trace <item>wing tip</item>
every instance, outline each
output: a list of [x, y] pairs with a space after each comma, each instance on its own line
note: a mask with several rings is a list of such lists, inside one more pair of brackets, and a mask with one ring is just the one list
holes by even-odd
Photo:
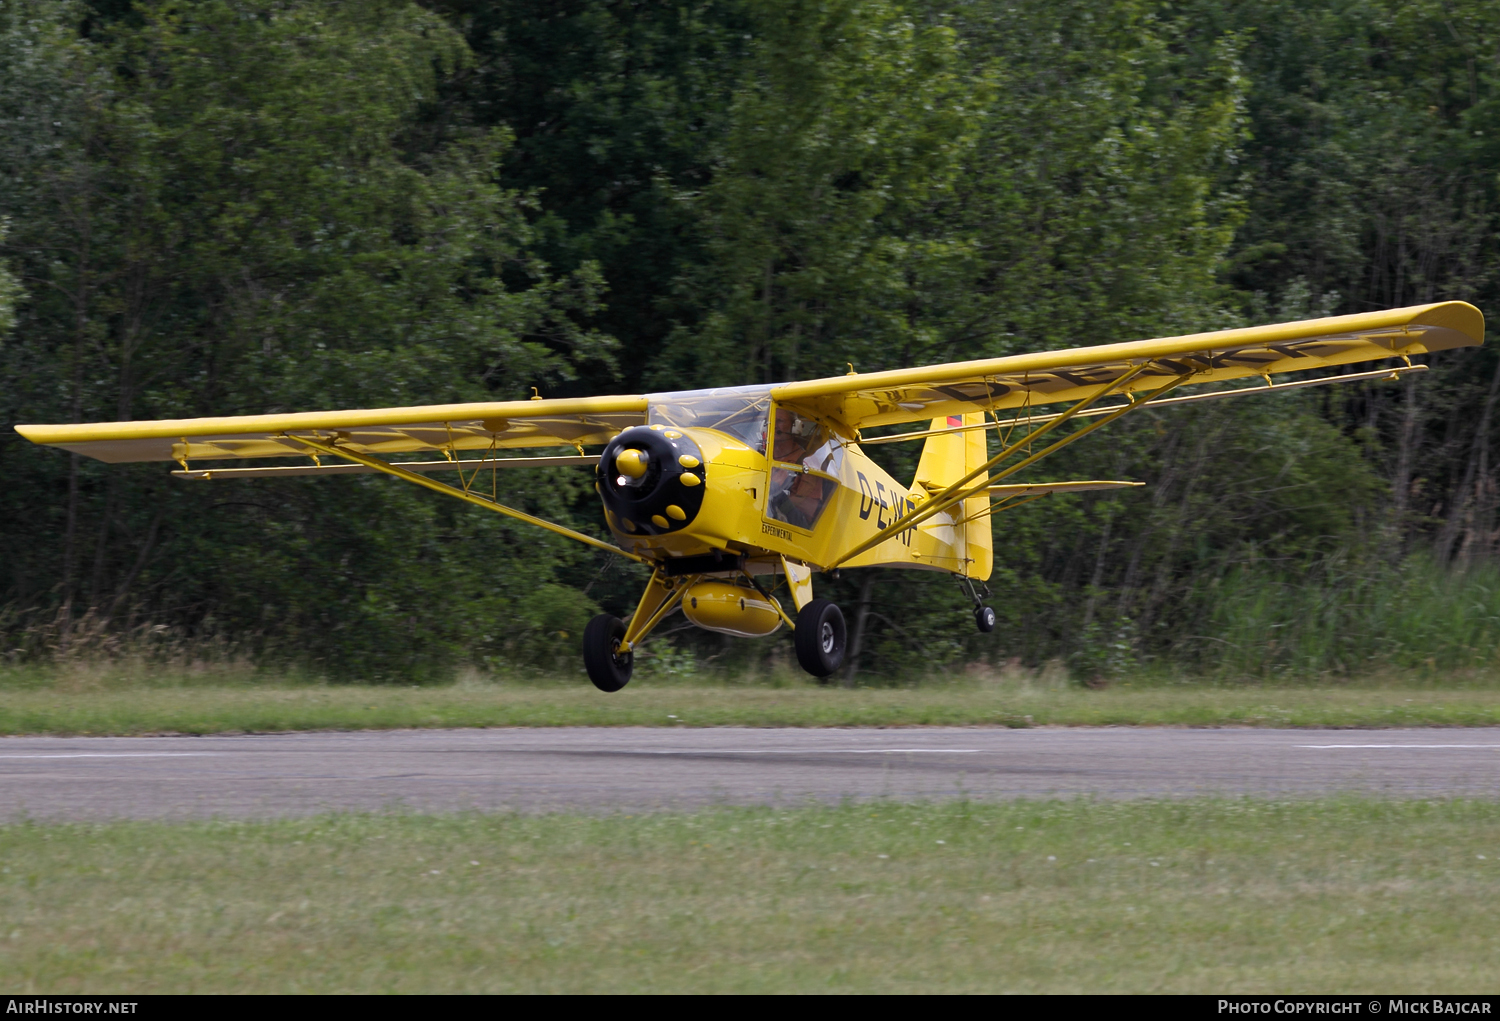
[[49, 442], [46, 438], [51, 430], [57, 427], [40, 424], [17, 424], [12, 427], [17, 434], [36, 444], [45, 445]]
[[1482, 311], [1471, 303], [1458, 300], [1453, 300], [1426, 306], [1410, 319], [1410, 325], [1433, 326], [1461, 333], [1470, 340], [1473, 344], [1456, 346], [1478, 346], [1483, 344], [1485, 339], [1485, 320]]

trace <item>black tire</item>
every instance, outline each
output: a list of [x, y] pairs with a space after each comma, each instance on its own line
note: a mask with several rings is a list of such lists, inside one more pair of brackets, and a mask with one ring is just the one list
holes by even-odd
[[625, 635], [626, 627], [620, 619], [606, 613], [595, 616], [586, 626], [583, 637], [583, 652], [585, 668], [591, 682], [601, 691], [611, 693], [621, 690], [630, 680], [633, 667], [633, 652], [619, 652], [619, 646]]
[[799, 664], [814, 677], [825, 678], [835, 673], [843, 664], [847, 635], [844, 617], [837, 605], [826, 599], [813, 599], [797, 614], [794, 642]]
[[977, 627], [981, 633], [992, 633], [996, 625], [996, 614], [993, 608], [987, 605], [981, 605], [975, 608], [974, 614]]

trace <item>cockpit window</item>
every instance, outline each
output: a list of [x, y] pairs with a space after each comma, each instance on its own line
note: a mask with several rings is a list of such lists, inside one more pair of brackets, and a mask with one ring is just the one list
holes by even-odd
[[836, 482], [812, 473], [777, 466], [771, 469], [767, 506], [767, 516], [811, 531], [838, 487]]
[[648, 424], [714, 429], [733, 436], [759, 452], [764, 453], [767, 418], [770, 406], [769, 386], [745, 386], [652, 395], [648, 396]]
[[789, 464], [802, 465], [812, 451], [823, 444], [827, 430], [815, 420], [807, 418], [788, 408], [778, 407], [775, 413], [775, 424], [772, 458], [776, 461]]
[[775, 426], [773, 436], [773, 460], [787, 464], [802, 465], [809, 469], [834, 475], [839, 475], [843, 456], [843, 441], [823, 424], [785, 407], [777, 407], [775, 414]]
[[843, 453], [842, 442], [826, 426], [789, 408], [777, 407], [774, 415], [771, 470], [767, 506], [768, 517], [809, 530], [813, 529], [837, 488], [836, 481], [813, 472], [839, 475]]

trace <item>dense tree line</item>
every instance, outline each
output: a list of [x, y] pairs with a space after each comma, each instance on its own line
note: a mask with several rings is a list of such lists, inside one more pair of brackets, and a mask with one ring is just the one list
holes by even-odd
[[[88, 2], [0, 0], [0, 415], [5, 423], [171, 417], [577, 394], [648, 391], [871, 370], [1456, 298], [1494, 309], [1497, 167], [1500, 163], [1500, 17], [1479, 1], [821, 0], [547, 0]], [[1244, 671], [1359, 669], [1359, 642], [1288, 660], [1247, 605], [1410, 585], [1495, 554], [1500, 488], [1492, 453], [1500, 360], [1481, 349], [1438, 360], [1424, 376], [1143, 417], [1048, 470], [1149, 482], [1126, 496], [1055, 497], [997, 519], [996, 636], [975, 637], [951, 581], [860, 571], [823, 586], [866, 621], [856, 671], [871, 678], [972, 660], [1068, 658], [1085, 678], [1149, 658]], [[459, 663], [548, 668], [568, 659], [583, 619], [633, 602], [638, 571], [562, 541], [371, 477], [201, 486], [172, 481], [159, 466], [107, 466], [33, 446], [0, 432], [0, 642], [12, 658], [140, 646], [156, 634], [192, 648], [368, 678], [443, 676]], [[602, 533], [587, 476], [556, 470], [508, 475], [508, 502]], [[657, 643], [660, 669], [741, 664], [779, 649], [682, 631]], [[884, 446], [895, 474], [910, 474], [914, 452]], [[1489, 655], [1481, 635], [1453, 656]]]

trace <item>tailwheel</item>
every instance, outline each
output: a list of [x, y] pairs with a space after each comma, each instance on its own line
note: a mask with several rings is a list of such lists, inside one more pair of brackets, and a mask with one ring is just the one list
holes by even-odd
[[633, 665], [633, 653], [619, 649], [626, 633], [625, 624], [618, 618], [606, 613], [593, 617], [585, 628], [583, 636], [583, 653], [585, 668], [590, 680], [599, 690], [612, 693], [620, 690], [630, 681]]
[[993, 608], [983, 602], [991, 594], [988, 586], [983, 584], [976, 586], [973, 580], [960, 576], [958, 581], [974, 605], [973, 614], [978, 631], [982, 633], [992, 633], [996, 625], [997, 616]]
[[793, 637], [798, 661], [804, 670], [816, 677], [823, 678], [834, 674], [843, 664], [847, 633], [843, 615], [837, 605], [827, 599], [814, 599], [805, 605], [798, 614]]

